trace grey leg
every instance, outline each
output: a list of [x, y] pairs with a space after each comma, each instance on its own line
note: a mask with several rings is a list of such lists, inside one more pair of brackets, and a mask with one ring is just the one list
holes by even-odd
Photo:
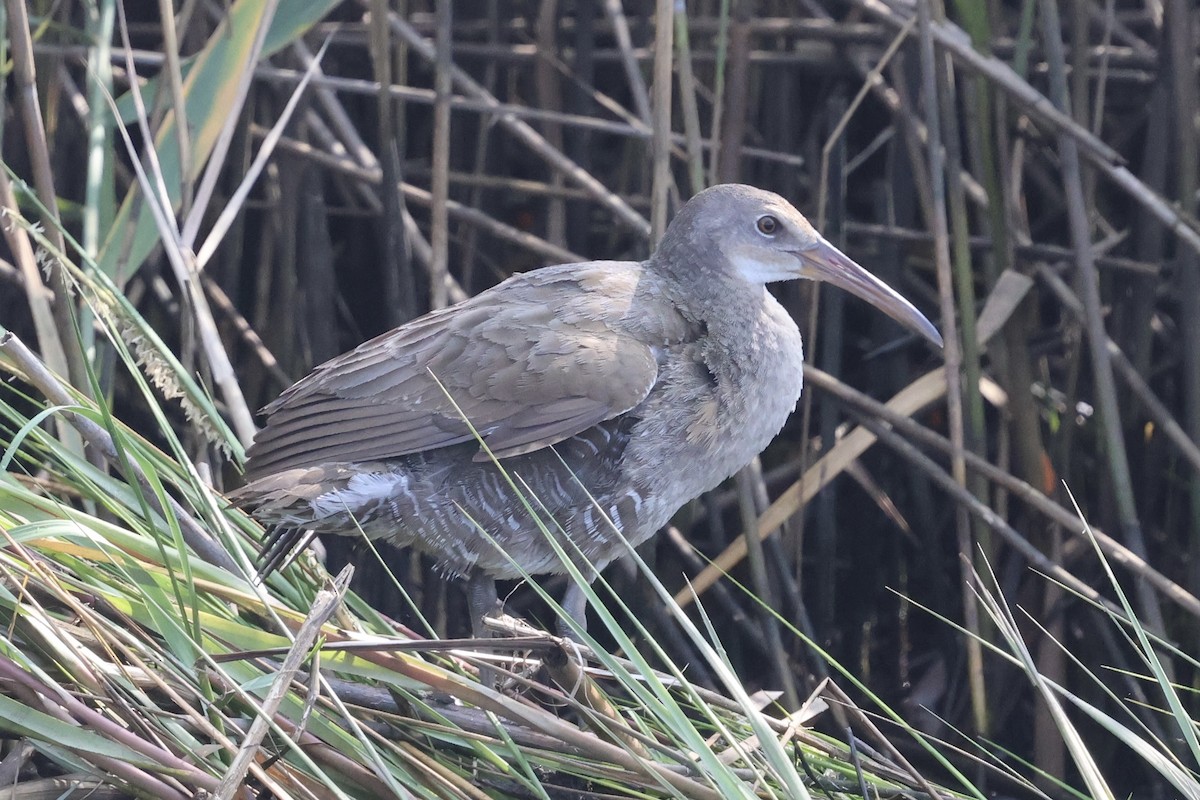
[[[484, 624], [485, 617], [501, 614], [503, 607], [499, 600], [494, 579], [478, 570], [474, 570], [468, 577], [467, 594], [473, 637], [480, 639], [492, 638], [492, 633]], [[494, 669], [481, 665], [479, 673], [480, 683], [493, 689], [500, 689], [499, 676]]]
[[[581, 586], [570, 580], [561, 603], [565, 616], [577, 622], [586, 631], [587, 623], [586, 613], [587, 609], [586, 596]], [[579, 638], [562, 616], [556, 622], [556, 630], [560, 636], [577, 640]]]
[[485, 617], [497, 615], [502, 612], [502, 606], [499, 600], [494, 579], [480, 571], [474, 570], [468, 578], [467, 595], [473, 635], [477, 638], [488, 638], [492, 635], [484, 624]]

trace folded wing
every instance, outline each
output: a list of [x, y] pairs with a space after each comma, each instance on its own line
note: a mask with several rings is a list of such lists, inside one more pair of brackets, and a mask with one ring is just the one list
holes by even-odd
[[659, 373], [653, 349], [588, 311], [596, 301], [596, 280], [610, 283], [607, 302], [619, 305], [632, 297], [631, 276], [620, 270], [605, 279], [560, 267], [519, 276], [460, 305], [427, 315], [324, 364], [265, 408], [269, 420], [249, 451], [248, 480], [285, 470], [331, 463], [397, 458], [473, 440], [472, 426], [498, 458], [539, 450], [635, 408], [648, 395]]

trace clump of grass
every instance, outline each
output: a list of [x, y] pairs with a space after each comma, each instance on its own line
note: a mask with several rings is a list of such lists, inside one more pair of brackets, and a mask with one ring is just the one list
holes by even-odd
[[[1049, 774], [997, 742], [971, 742], [966, 748], [1040, 796], [1048, 796], [1031, 781], [1067, 796], [1086, 798], [1120, 798], [1115, 778], [1128, 785], [1127, 765], [1134, 762], [1144, 770], [1146, 785], [1168, 785], [1183, 798], [1200, 798], [1200, 748], [1195, 721], [1185, 711], [1181, 695], [1191, 692], [1170, 676], [1178, 663], [1198, 667], [1200, 663], [1176, 644], [1153, 633], [1143, 623], [1081, 510], [1075, 505], [1081, 527], [1091, 541], [1115, 602], [1084, 594], [1074, 587], [1048, 576], [1051, 582], [1108, 619], [1114, 636], [1124, 644], [1144, 668], [1144, 673], [1101, 668], [1086, 662], [1023, 607], [1014, 608], [999, 589], [999, 582], [985, 559], [986, 574], [972, 570], [973, 591], [994, 627], [999, 641], [987, 641], [944, 617], [940, 619], [978, 642], [985, 651], [1020, 670], [1026, 676], [1060, 736], [1082, 788], [1059, 776]], [[1035, 635], [1049, 646], [1057, 648], [1076, 669], [1082, 683], [1091, 685], [1108, 704], [1098, 704], [1042, 673], [1030, 641]], [[1112, 750], [1104, 735], [1130, 752], [1133, 758], [1116, 768], [1099, 754]], [[1116, 671], [1137, 688], [1127, 696], [1119, 696], [1102, 673]]]
[[[724, 696], [693, 686], [662, 649], [641, 654], [625, 630], [639, 628], [638, 615], [601, 587], [590, 598], [624, 657], [526, 630], [524, 639], [492, 641], [497, 652], [420, 638], [370, 609], [309, 559], [261, 582], [251, 579], [259, 527], [207, 485], [177, 436], [178, 392], [160, 393], [143, 373], [148, 360], [126, 345], [121, 331], [150, 329], [110, 285], [56, 255], [96, 314], [98, 328], [116, 354], [121, 379], [139, 387], [153, 430], [133, 431], [103, 399], [91, 401], [49, 372], [13, 335], [3, 331], [0, 366], [9, 377], [0, 393], [5, 472], [0, 476], [0, 677], [0, 729], [33, 745], [26, 771], [45, 781], [78, 779], [143, 796], [183, 799], [201, 791], [228, 797], [246, 788], [286, 796], [554, 797], [565, 793], [625, 797], [805, 797], [815, 792], [924, 797], [934, 791], [923, 777], [852, 739], [843, 742], [807, 727], [828, 708], [827, 687], [791, 714], [741, 689], [714, 629], [690, 623], [657, 580], [653, 585], [728, 690]], [[155, 336], [139, 347], [156, 349], [155, 370], [178, 370], [172, 385], [195, 393], [193, 407], [217, 421], [206, 429], [240, 452], [214, 405]], [[89, 445], [83, 454], [43, 425], [51, 417], [71, 422]], [[513, 675], [507, 694], [478, 682], [474, 668], [484, 663]]]

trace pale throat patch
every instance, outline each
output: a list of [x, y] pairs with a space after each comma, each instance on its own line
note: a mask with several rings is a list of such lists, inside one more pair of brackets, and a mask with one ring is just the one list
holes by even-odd
[[749, 283], [766, 283], [790, 280], [805, 277], [801, 272], [803, 264], [795, 254], [765, 248], [733, 247], [728, 250], [726, 255], [737, 271]]

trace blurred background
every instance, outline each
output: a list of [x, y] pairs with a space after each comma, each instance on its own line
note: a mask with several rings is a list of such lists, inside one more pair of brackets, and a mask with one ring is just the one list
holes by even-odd
[[[956, 741], [994, 742], [996, 758], [1074, 782], [1078, 764], [1026, 671], [990, 651], [1006, 637], [981, 604], [973, 571], [1008, 600], [1037, 672], [1109, 712], [1121, 707], [1170, 754], [1195, 753], [1195, 732], [1162, 711], [1152, 674], [1179, 687], [1183, 712], [1194, 714], [1200, 611], [1200, 255], [1197, 67], [1200, 12], [1188, 0], [696, 0], [535, 0], [187, 3], [163, 4], [7, 3], [3, 130], [4, 204], [54, 229], [53, 216], [213, 395], [242, 445], [252, 433], [252, 413], [317, 364], [418, 315], [481, 291], [515, 272], [575, 260], [644, 258], [680, 203], [711, 183], [744, 182], [784, 194], [845, 252], [903, 293], [939, 325], [948, 345], [938, 353], [864, 305], [835, 291], [791, 283], [776, 290], [803, 330], [811, 376], [797, 412], [757, 466], [685, 509], [642, 554], [686, 606], [692, 584], [747, 689], [772, 689], [792, 709], [828, 674], [861, 703], [869, 696], [829, 665], [832, 659], [921, 730]], [[150, 413], [103, 343], [75, 344], [65, 285], [37, 270], [10, 229], [0, 259], [0, 319], [76, 385], [105, 397], [133, 427]], [[413, 554], [385, 553], [413, 600], [398, 597], [369, 553], [341, 540], [328, 543], [330, 569], [354, 559], [360, 595], [404, 623], [424, 613], [445, 636], [470, 630], [462, 595]], [[605, 576], [698, 685], [720, 685], [640, 576], [616, 565]], [[1120, 794], [1165, 798], [1177, 791], [1098, 724], [1079, 718], [1080, 732]], [[197, 257], [188, 271], [165, 255], [137, 171], [161, 170], [182, 241]], [[179, 407], [169, 412], [192, 459], [224, 487], [237, 486], [237, 469]], [[1090, 524], [1160, 662], [1099, 604], [1121, 600], [1072, 505]], [[509, 609], [547, 625], [553, 619], [528, 587], [507, 585]], [[703, 571], [718, 556], [734, 582]]]

